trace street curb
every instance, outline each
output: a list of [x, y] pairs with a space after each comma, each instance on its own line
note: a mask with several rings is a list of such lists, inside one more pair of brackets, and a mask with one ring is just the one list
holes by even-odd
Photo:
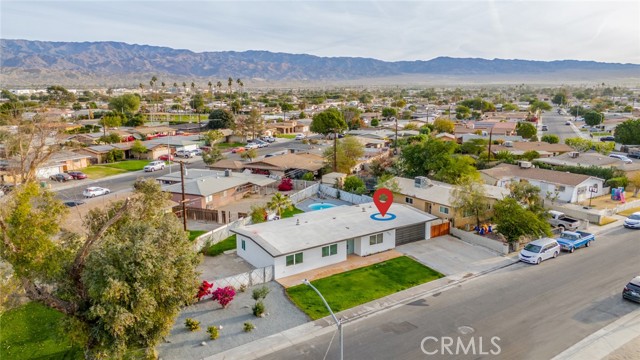
[[640, 337], [640, 311], [633, 311], [601, 329], [595, 332], [556, 356], [551, 360], [565, 360], [602, 359], [617, 349], [623, 346], [637, 337]]
[[[257, 359], [277, 351], [305, 342], [310, 339], [335, 331], [335, 323], [331, 317], [327, 316], [261, 339], [203, 358], [204, 360], [243, 359]], [[509, 263], [497, 266], [458, 280], [452, 280], [447, 277], [441, 278], [425, 284], [419, 285], [417, 287], [424, 285], [426, 287], [437, 282], [449, 281], [441, 286], [404, 297], [399, 296], [399, 294], [412, 292], [416, 287], [410, 288], [355, 307], [336, 314], [337, 318], [344, 319], [344, 324], [348, 324], [395, 309], [419, 298], [441, 293], [460, 284], [506, 267], [516, 264], [518, 259]], [[344, 314], [363, 307], [365, 311], [348, 318], [344, 318]], [[401, 299], [392, 300], [393, 297], [401, 297]], [[373, 305], [383, 303], [382, 307]]]

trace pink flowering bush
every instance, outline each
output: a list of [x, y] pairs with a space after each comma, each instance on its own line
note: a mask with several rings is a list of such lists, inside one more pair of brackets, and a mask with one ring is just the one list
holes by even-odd
[[214, 284], [206, 281], [203, 281], [199, 288], [197, 296], [199, 302], [202, 298], [208, 295], [211, 295], [211, 290]]
[[228, 286], [223, 288], [217, 288], [212, 294], [212, 300], [218, 301], [223, 308], [226, 308], [233, 300], [236, 293], [234, 288], [232, 286]]

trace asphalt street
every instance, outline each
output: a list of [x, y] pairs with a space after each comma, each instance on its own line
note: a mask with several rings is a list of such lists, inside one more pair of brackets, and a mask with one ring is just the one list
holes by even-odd
[[[640, 305], [622, 300], [621, 293], [623, 286], [633, 277], [640, 273], [640, 232], [618, 227], [598, 236], [594, 246], [578, 250], [573, 254], [563, 254], [538, 266], [518, 263], [462, 284], [444, 292], [420, 299], [391, 310], [345, 325], [345, 359], [549, 359], [601, 328], [632, 311], [640, 311]], [[324, 359], [332, 333], [269, 355], [262, 359]], [[326, 359], [338, 359], [338, 338], [336, 334]], [[441, 345], [453, 341], [450, 353]], [[468, 350], [457, 348], [458, 340]], [[468, 345], [474, 343], [474, 352]]]
[[[563, 143], [566, 138], [576, 137], [578, 136], [574, 131], [571, 126], [565, 124], [567, 120], [574, 122], [574, 116], [566, 115], [559, 115], [557, 112], [557, 108], [555, 108], [542, 114], [542, 124], [548, 126], [548, 131], [540, 132], [540, 136], [547, 134], [557, 134], [560, 138], [560, 142]], [[575, 123], [578, 128], [584, 124], [584, 122], [575, 122]]]
[[[136, 179], [149, 177], [156, 178], [169, 173], [170, 171], [174, 172], [179, 171], [180, 167], [178, 163], [174, 163], [169, 167], [165, 168], [164, 170], [152, 172], [136, 171], [125, 175], [121, 175], [113, 177], [107, 177], [96, 182], [89, 183], [87, 180], [78, 180], [73, 182], [74, 186], [71, 188], [66, 188], [68, 184], [54, 184], [53, 190], [57, 192], [60, 199], [65, 201], [70, 200], [79, 200], [83, 199], [82, 192], [89, 186], [94, 186], [108, 188], [114, 193], [131, 190], [133, 184]], [[269, 147], [257, 149], [259, 157], [267, 154], [285, 150], [291, 143], [300, 143], [300, 141], [291, 141], [278, 138], [279, 142], [271, 143]], [[206, 168], [204, 163], [200, 157], [193, 159], [188, 159], [188, 168], [198, 169], [202, 169]], [[226, 159], [237, 160], [241, 160], [240, 155], [229, 152], [225, 153]], [[61, 190], [55, 189], [62, 186], [65, 187]]]

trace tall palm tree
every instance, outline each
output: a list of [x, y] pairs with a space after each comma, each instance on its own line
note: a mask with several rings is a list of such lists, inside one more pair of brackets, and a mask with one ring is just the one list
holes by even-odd
[[242, 92], [242, 88], [243, 84], [240, 78], [237, 78], [236, 81], [237, 84], [240, 88], [240, 92]]
[[174, 91], [176, 91], [178, 87], [178, 83], [176, 82], [173, 83]]
[[[150, 82], [150, 86], [152, 90], [152, 100], [153, 104], [154, 112], [157, 112], [157, 104], [155, 100], [155, 85], [158, 79], [155, 75], [151, 78]], [[153, 123], [153, 112], [151, 115], [151, 120]]]
[[280, 218], [283, 211], [291, 209], [293, 205], [290, 199], [279, 192], [276, 192], [273, 196], [270, 202], [267, 203], [267, 208], [271, 210], [275, 210]]
[[229, 96], [229, 97], [231, 96], [233, 81], [232, 77], [229, 77], [228, 80]]
[[[196, 85], [195, 82], [192, 81], [191, 84], [191, 93], [192, 91], [191, 100], [193, 104], [193, 97], [195, 94], [195, 89]], [[190, 123], [192, 119], [192, 114], [190, 114]], [[199, 120], [199, 118], [199, 113], [198, 115], [197, 115]], [[198, 119], [198, 123], [199, 121]]]
[[223, 86], [221, 81], [217, 81], [216, 86], [218, 90], [218, 94], [221, 90], [222, 86]]
[[210, 100], [211, 102], [213, 98], [212, 87], [213, 85], [211, 81], [209, 81], [207, 85], [208, 85], [209, 90], [209, 94]]

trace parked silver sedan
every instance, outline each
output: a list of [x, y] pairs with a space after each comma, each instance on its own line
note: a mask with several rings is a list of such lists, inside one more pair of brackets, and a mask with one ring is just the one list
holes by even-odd
[[105, 195], [110, 193], [110, 190], [106, 188], [96, 187], [90, 187], [83, 191], [83, 196], [88, 198], [92, 198], [98, 196]]

